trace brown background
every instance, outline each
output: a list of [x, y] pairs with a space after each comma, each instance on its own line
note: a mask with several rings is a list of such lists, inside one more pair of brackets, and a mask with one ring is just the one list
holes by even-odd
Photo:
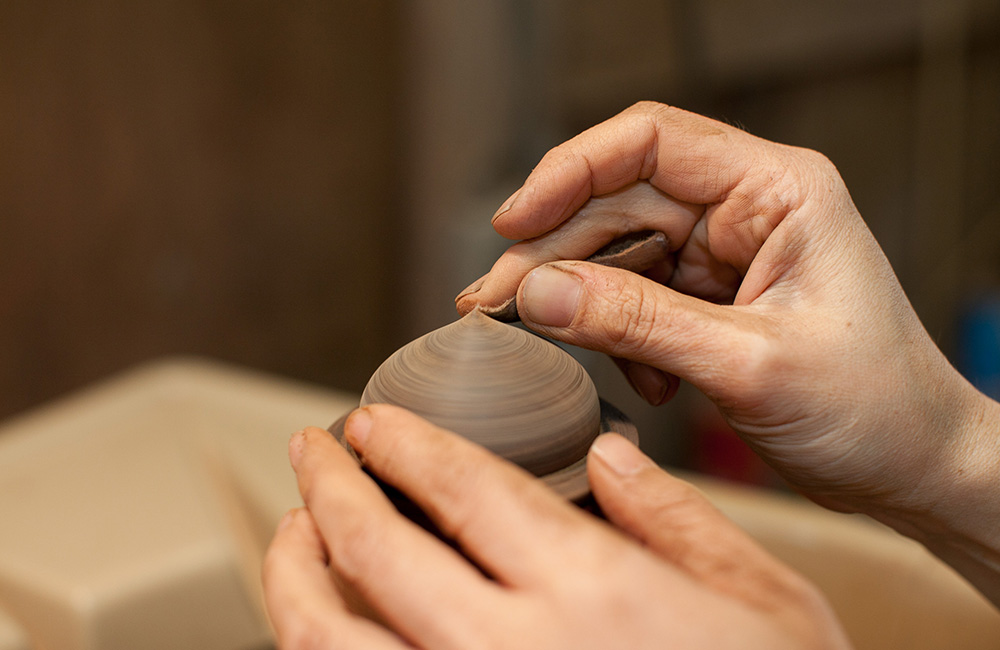
[[389, 1], [356, 2], [346, 11], [336, 2], [202, 1], [141, 2], [86, 0], [65, 3], [16, 1], [0, 4], [0, 391], [0, 414], [7, 414], [145, 359], [171, 353], [205, 354], [336, 385], [353, 386], [364, 380], [370, 363], [389, 352], [392, 263], [397, 239], [392, 219], [398, 199], [397, 121], [398, 41], [395, 13]]
[[[1000, 5], [996, 0], [655, 0], [550, 0], [536, 3], [448, 0], [433, 3], [182, 0], [161, 2], [14, 0], [0, 5], [0, 416], [9, 415], [141, 361], [176, 352], [205, 355], [355, 391], [383, 358], [405, 341], [450, 319], [453, 295], [486, 268], [505, 244], [488, 227], [488, 216], [547, 148], [640, 99], [657, 99], [707, 113], [765, 137], [822, 150], [837, 164], [933, 336], [951, 353], [959, 346], [956, 323], [967, 300], [997, 289], [1000, 272]], [[625, 395], [623, 384], [602, 362], [590, 359], [597, 382], [646, 427], [672, 427], [681, 434], [651, 445], [664, 459], [675, 455], [698, 399], [688, 391], [677, 406], [651, 413]]]

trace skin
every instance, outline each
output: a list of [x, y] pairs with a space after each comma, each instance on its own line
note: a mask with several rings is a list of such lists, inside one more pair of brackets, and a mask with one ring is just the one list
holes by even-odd
[[[665, 403], [674, 394], [679, 376], [709, 396], [744, 440], [803, 494], [835, 510], [868, 514], [919, 540], [978, 586], [996, 604], [1000, 599], [1000, 406], [974, 389], [948, 362], [920, 323], [879, 246], [863, 222], [834, 166], [819, 153], [769, 142], [718, 122], [659, 104], [641, 103], [552, 150], [493, 219], [496, 231], [518, 240], [496, 263], [489, 274], [458, 296], [458, 311], [498, 302], [516, 291], [521, 322], [544, 335], [620, 358], [632, 385], [653, 404]], [[644, 277], [575, 260], [625, 232], [653, 228], [667, 233], [675, 255]]]
[[[675, 108], [644, 102], [550, 151], [494, 218], [496, 232], [518, 242], [456, 300], [459, 311], [500, 303], [516, 293], [521, 322], [546, 336], [614, 356], [636, 390], [654, 405], [670, 400], [681, 378], [708, 394], [743, 439], [806, 496], [836, 510], [867, 513], [922, 542], [1000, 604], [1000, 406], [980, 394], [953, 369], [924, 330], [832, 163], [816, 152], [779, 145]], [[691, 490], [614, 437], [601, 437], [591, 449], [588, 478], [614, 529], [567, 507], [512, 467], [400, 410], [372, 406], [349, 422], [348, 435], [370, 470], [409, 493], [486, 573], [390, 511], [377, 490], [325, 435], [311, 430], [292, 439], [291, 453], [307, 508], [287, 517], [268, 554], [264, 574], [270, 614], [283, 647], [502, 647], [530, 640], [533, 647], [838, 648], [847, 646], [816, 591], [760, 550]], [[670, 238], [672, 257], [641, 275], [578, 262], [624, 232], [659, 229]], [[374, 611], [378, 625], [348, 612], [343, 598], [352, 594]]]
[[280, 648], [585, 648], [841, 649], [850, 647], [823, 599], [809, 583], [765, 553], [691, 486], [667, 474], [624, 438], [608, 433], [590, 449], [588, 473], [595, 494], [613, 527], [570, 505], [524, 471], [400, 408], [377, 404], [355, 412], [345, 425], [345, 435], [370, 469], [414, 497], [439, 528], [460, 545], [465, 557], [397, 513], [380, 490], [326, 431], [314, 427], [294, 435], [289, 451], [306, 506], [283, 519], [266, 557], [263, 573], [267, 605]]

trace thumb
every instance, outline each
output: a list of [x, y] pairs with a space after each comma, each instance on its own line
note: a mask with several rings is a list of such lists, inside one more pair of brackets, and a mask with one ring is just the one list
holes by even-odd
[[758, 362], [758, 353], [767, 349], [760, 316], [747, 307], [721, 306], [677, 292], [637, 274], [579, 261], [563, 261], [542, 265], [529, 273], [519, 288], [517, 302], [522, 323], [551, 338], [657, 368], [689, 381], [711, 396], [720, 397], [737, 394], [741, 386], [751, 379]]

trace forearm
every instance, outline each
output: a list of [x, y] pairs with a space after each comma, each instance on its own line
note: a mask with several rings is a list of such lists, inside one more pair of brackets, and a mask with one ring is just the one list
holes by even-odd
[[979, 589], [995, 604], [1000, 606], [1000, 405], [977, 392], [975, 409], [969, 420], [967, 433], [952, 460], [951, 481], [945, 476], [940, 482], [944, 488], [940, 508], [932, 513], [943, 531], [931, 529], [926, 538], [920, 539], [930, 550], [954, 567]]
[[965, 401], [958, 431], [947, 451], [923, 477], [918, 495], [910, 509], [896, 512], [876, 511], [870, 514], [918, 541], [961, 574], [1000, 608], [1000, 406], [963, 382]]

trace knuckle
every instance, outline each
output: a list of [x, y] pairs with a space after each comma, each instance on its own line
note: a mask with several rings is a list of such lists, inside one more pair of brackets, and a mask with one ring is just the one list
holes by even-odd
[[354, 580], [378, 570], [378, 555], [384, 549], [386, 531], [377, 518], [366, 513], [354, 511], [349, 513], [344, 513], [338, 517], [335, 532], [327, 540], [331, 562], [343, 576], [349, 580]]
[[658, 102], [650, 100], [639, 100], [628, 108], [627, 111], [633, 113], [637, 113], [645, 115], [655, 116], [671, 108], [668, 105]]
[[609, 345], [608, 353], [618, 357], [631, 358], [648, 347], [656, 329], [662, 325], [658, 323], [658, 317], [654, 301], [649, 298], [644, 290], [636, 291], [621, 287], [608, 301], [607, 316], [601, 316], [600, 320], [605, 331], [603, 333]]
[[847, 194], [847, 189], [835, 164], [824, 154], [815, 150], [804, 148], [792, 148], [793, 152], [788, 167], [798, 169], [796, 179], [800, 186], [803, 193], [808, 194], [812, 193], [824, 197], [832, 195], [837, 196]]
[[837, 169], [835, 165], [827, 156], [820, 152], [809, 148], [800, 148], [797, 151], [804, 162], [821, 172], [828, 174], [837, 173]]
[[626, 619], [641, 606], [640, 601], [648, 597], [648, 593], [636, 588], [637, 577], [649, 574], [649, 557], [636, 546], [617, 544], [605, 544], [597, 546], [583, 565], [583, 570], [576, 572], [562, 581], [557, 587], [561, 599], [572, 602], [575, 609], [587, 616], [600, 616], [610, 614], [617, 620]]
[[450, 539], [458, 539], [464, 536], [466, 531], [475, 526], [483, 514], [483, 508], [474, 496], [485, 492], [481, 487], [488, 468], [485, 459], [477, 456], [460, 463], [456, 463], [443, 466], [438, 474], [434, 477], [432, 485], [433, 493], [432, 501], [427, 505], [428, 515], [435, 520], [442, 533]]
[[577, 144], [573, 139], [558, 145], [548, 150], [543, 156], [533, 171], [533, 175], [543, 177], [539, 180], [547, 180], [550, 178], [557, 177], [560, 169], [577, 161], [580, 155], [578, 149]]
[[740, 351], [734, 358], [734, 367], [740, 375], [753, 384], [758, 385], [765, 383], [767, 379], [780, 373], [783, 364], [783, 358], [776, 346], [768, 338], [755, 334], [746, 336]]
[[[707, 529], [718, 523], [719, 514], [699, 492], [694, 487], [687, 484], [671, 486], [672, 495], [652, 507], [653, 519], [657, 521], [668, 522], [677, 529], [682, 531], [686, 530], [695, 532]], [[691, 545], [679, 543], [675, 547], [679, 554], [686, 554], [694, 550]]]
[[745, 399], [752, 399], [763, 392], [770, 392], [770, 387], [776, 379], [788, 376], [788, 356], [783, 352], [780, 344], [762, 334], [754, 332], [743, 334], [739, 343], [731, 347], [723, 372], [732, 394], [741, 396]]
[[519, 508], [537, 510], [546, 508], [547, 488], [542, 487], [510, 463], [502, 461], [483, 450], [478, 454], [466, 456], [462, 463], [452, 463], [442, 466], [431, 481], [425, 502], [421, 504], [427, 514], [446, 538], [454, 540], [481, 539], [477, 532], [494, 514], [494, 508], [499, 501], [516, 503]]

